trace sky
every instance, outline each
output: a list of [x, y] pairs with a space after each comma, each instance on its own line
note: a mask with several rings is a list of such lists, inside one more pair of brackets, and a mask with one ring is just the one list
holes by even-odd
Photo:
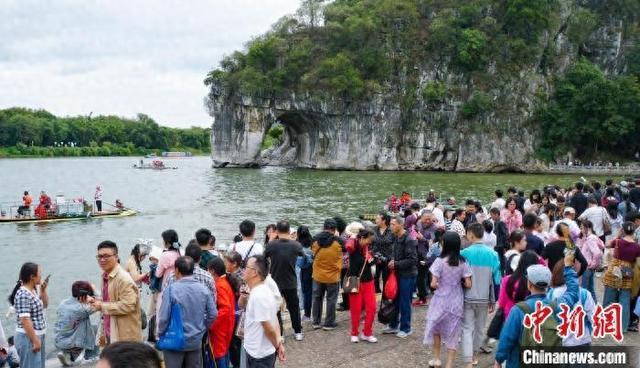
[[160, 124], [173, 127], [210, 126], [212, 121], [203, 105], [207, 90], [202, 81], [208, 72], [218, 65], [223, 56], [243, 47], [250, 39], [263, 33], [282, 16], [294, 13], [301, 0], [107, 0], [103, 1], [89, 0], [2, 0], [0, 13], [0, 109], [15, 106], [45, 109], [59, 116], [73, 115], [106, 114], [133, 117], [138, 113], [147, 114]]

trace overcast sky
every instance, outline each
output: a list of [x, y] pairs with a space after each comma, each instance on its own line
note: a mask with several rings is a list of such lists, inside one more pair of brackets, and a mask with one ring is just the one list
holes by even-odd
[[185, 1], [143, 0], [109, 0], [102, 1], [80, 0], [2, 0], [0, 12], [0, 108], [19, 106], [45, 109], [57, 115], [111, 114], [132, 117], [138, 112], [147, 114], [163, 125], [181, 127], [210, 125], [211, 121], [202, 104], [207, 91], [202, 82], [207, 72], [219, 63], [222, 57], [240, 48], [252, 37], [263, 33], [282, 16], [295, 12], [301, 0], [189, 0]]

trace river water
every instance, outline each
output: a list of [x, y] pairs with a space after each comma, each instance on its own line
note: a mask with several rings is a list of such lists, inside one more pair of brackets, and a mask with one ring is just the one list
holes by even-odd
[[[208, 227], [221, 243], [227, 244], [238, 231], [236, 226], [245, 218], [254, 220], [260, 232], [269, 223], [285, 217], [295, 225], [305, 224], [317, 231], [326, 217], [341, 215], [348, 221], [356, 219], [359, 214], [377, 212], [390, 192], [410, 191], [415, 197], [424, 198], [427, 191], [434, 189], [443, 196], [455, 196], [460, 203], [465, 198], [477, 198], [486, 203], [492, 198], [494, 189], [513, 185], [526, 191], [548, 184], [569, 185], [577, 180], [577, 176], [554, 176], [511, 174], [481, 174], [414, 172], [366, 172], [297, 170], [271, 167], [259, 169], [212, 169], [209, 157], [166, 160], [167, 166], [178, 166], [177, 170], [154, 171], [150, 170], [135, 170], [131, 167], [140, 158], [84, 158], [8, 159], [0, 160], [0, 203], [19, 201], [24, 190], [29, 190], [36, 202], [40, 190], [46, 190], [52, 198], [59, 193], [69, 198], [83, 197], [92, 199], [96, 184], [100, 184], [104, 192], [103, 203], [113, 203], [119, 198], [127, 206], [141, 211], [138, 215], [131, 217], [42, 224], [0, 224], [0, 299], [5, 300], [17, 280], [22, 262], [33, 261], [41, 265], [44, 276], [51, 273], [48, 341], [52, 338], [55, 307], [70, 294], [70, 286], [74, 280], [89, 280], [98, 285], [100, 271], [95, 260], [96, 245], [107, 238], [118, 243], [124, 261], [138, 238], [153, 239], [158, 246], [162, 230], [173, 228], [178, 232], [182, 244], [186, 245], [198, 227]], [[4, 317], [7, 303], [1, 303], [0, 318], [10, 334], [14, 325]]]

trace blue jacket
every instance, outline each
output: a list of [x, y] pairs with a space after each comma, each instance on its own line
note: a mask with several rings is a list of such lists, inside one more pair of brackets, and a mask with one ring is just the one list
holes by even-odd
[[461, 254], [472, 269], [472, 288], [465, 290], [465, 303], [494, 303], [497, 299], [493, 285], [500, 285], [502, 276], [501, 274], [500, 263], [497, 253], [492, 249], [481, 243], [475, 243], [461, 251]]
[[[507, 361], [506, 368], [516, 368], [520, 367], [520, 343], [523, 330], [524, 313], [519, 307], [514, 306], [510, 311], [501, 331], [495, 357], [496, 361], [500, 363]], [[556, 309], [553, 314], [556, 319], [561, 310], [559, 304], [566, 304], [571, 307], [578, 301], [579, 293], [579, 286], [576, 273], [572, 267], [565, 267], [564, 272], [564, 276], [567, 290], [561, 297], [556, 300]], [[549, 305], [550, 301], [546, 298], [546, 294], [535, 294], [527, 297], [525, 300], [531, 310], [535, 310], [535, 304], [538, 300], [542, 301], [544, 305]]]
[[93, 312], [86, 304], [80, 303], [78, 299], [72, 297], [62, 301], [57, 310], [57, 321], [54, 328], [55, 340], [55, 345], [57, 349], [66, 350], [75, 348], [90, 349], [95, 349], [95, 344], [97, 327], [93, 328], [90, 317]]
[[181, 307], [184, 332], [186, 343], [184, 351], [191, 351], [201, 349], [202, 338], [204, 334], [217, 317], [217, 309], [214, 303], [213, 295], [203, 284], [191, 277], [184, 277], [173, 283], [164, 290], [158, 318], [158, 334], [161, 335], [168, 327], [171, 317], [171, 307], [174, 303], [178, 303]]

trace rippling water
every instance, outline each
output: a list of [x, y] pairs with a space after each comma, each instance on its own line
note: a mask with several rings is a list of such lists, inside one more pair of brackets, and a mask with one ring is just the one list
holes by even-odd
[[[111, 203], [120, 198], [125, 205], [139, 210], [140, 214], [133, 217], [41, 224], [0, 224], [0, 296], [4, 301], [17, 280], [20, 265], [26, 261], [34, 261], [43, 267], [43, 276], [51, 273], [49, 320], [54, 321], [55, 306], [70, 294], [70, 285], [74, 280], [87, 279], [98, 284], [99, 270], [94, 257], [97, 244], [104, 239], [114, 240], [120, 247], [124, 262], [137, 238], [153, 238], [158, 246], [161, 231], [173, 227], [178, 233], [184, 246], [199, 227], [210, 228], [221, 243], [228, 243], [237, 232], [237, 226], [245, 217], [254, 220], [260, 232], [269, 223], [285, 217], [295, 225], [306, 224], [317, 230], [327, 216], [342, 215], [347, 221], [356, 219], [359, 214], [378, 211], [390, 192], [408, 191], [421, 198], [431, 188], [445, 196], [455, 196], [460, 201], [468, 197], [477, 198], [485, 202], [492, 198], [494, 188], [514, 185], [527, 191], [550, 183], [567, 185], [577, 180], [577, 176], [557, 176], [506, 174], [479, 174], [404, 172], [364, 172], [295, 170], [280, 168], [246, 169], [212, 169], [209, 157], [197, 157], [189, 159], [166, 160], [168, 166], [178, 166], [178, 170], [153, 171], [131, 169], [137, 158], [80, 158], [0, 160], [0, 202], [18, 202], [24, 190], [30, 190], [35, 200], [40, 190], [45, 190], [53, 197], [57, 194], [73, 197], [93, 198], [94, 187], [99, 183], [104, 189], [104, 202]], [[5, 320], [3, 307], [0, 314], [5, 328], [12, 323]], [[50, 322], [49, 340], [53, 329]]]

